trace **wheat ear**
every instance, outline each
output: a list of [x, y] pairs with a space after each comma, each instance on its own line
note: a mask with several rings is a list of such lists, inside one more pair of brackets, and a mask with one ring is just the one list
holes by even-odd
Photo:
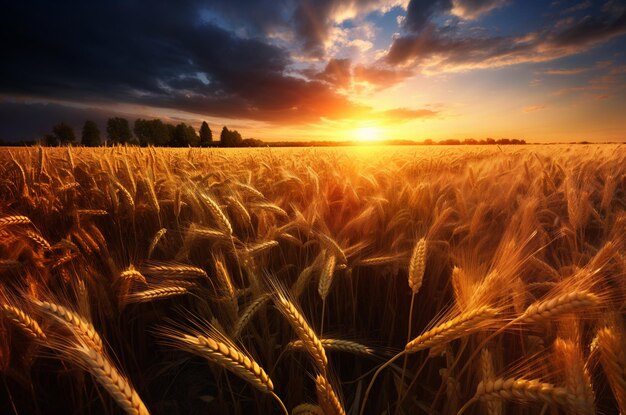
[[[558, 405], [570, 410], [576, 410], [578, 407], [578, 402], [575, 396], [567, 388], [556, 386], [550, 383], [546, 383], [535, 379], [529, 380], [521, 378], [500, 378], [485, 382], [480, 382], [473, 400], [481, 400], [486, 401], [494, 398], [508, 400], [516, 400], [530, 402], [536, 402], [553, 405]], [[461, 413], [466, 409], [467, 405], [458, 412]]]
[[202, 197], [206, 203], [209, 210], [220, 228], [229, 235], [232, 235], [233, 233], [232, 225], [223, 211], [215, 200], [209, 196], [203, 194]]
[[146, 280], [144, 276], [131, 264], [127, 270], [125, 270], [120, 273], [120, 277], [122, 280], [129, 281], [136, 281], [141, 282], [145, 284]]
[[329, 255], [323, 267], [319, 282], [318, 288], [318, 292], [320, 296], [323, 301], [325, 300], [329, 292], [330, 287], [332, 283], [334, 271], [335, 270], [336, 258], [334, 255]]
[[160, 241], [162, 237], [166, 234], [167, 230], [166, 228], [162, 228], [156, 232], [149, 246], [148, 250], [147, 257], [150, 258], [154, 250]]
[[26, 236], [42, 249], [46, 251], [50, 251], [51, 250], [51, 246], [47, 240], [44, 237], [37, 233], [30, 230], [26, 230]]
[[346, 414], [337, 395], [324, 375], [318, 374], [315, 380], [316, 391], [319, 404], [325, 415], [344, 415]]
[[233, 332], [233, 338], [238, 339], [241, 335], [242, 330], [245, 328], [250, 320], [256, 313], [271, 297], [270, 293], [265, 293], [260, 296], [251, 302], [244, 310], [239, 317], [235, 325]]
[[325, 373], [328, 362], [324, 348], [321, 342], [315, 333], [297, 307], [290, 301], [285, 293], [278, 289], [275, 296], [277, 305], [279, 309], [287, 319], [299, 338], [303, 343], [306, 350], [312, 357], [319, 371]]
[[130, 415], [148, 415], [149, 412], [137, 393], [126, 378], [120, 374], [113, 364], [101, 353], [86, 346], [77, 346], [72, 350], [76, 352], [76, 356], [82, 364], [109, 393], [112, 397], [125, 412]]
[[53, 303], [34, 300], [34, 304], [43, 312], [52, 317], [56, 320], [71, 327], [81, 338], [88, 346], [101, 353], [103, 349], [103, 343], [101, 338], [91, 323], [89, 322], [83, 317], [71, 310], [63, 306]]
[[573, 393], [577, 400], [578, 414], [594, 414], [595, 410], [594, 405], [595, 399], [590, 377], [585, 367], [580, 349], [575, 345], [573, 341], [557, 338], [554, 343], [555, 352], [555, 356], [560, 367], [562, 367], [564, 372], [563, 380], [566, 387]]
[[186, 277], [197, 278], [204, 278], [208, 279], [208, 275], [202, 268], [181, 264], [170, 265], [160, 264], [154, 264], [145, 267], [143, 270], [146, 274], [166, 277], [175, 278], [182, 278]]
[[[491, 352], [490, 353], [488, 349], [484, 348], [481, 351], [481, 366], [482, 382], [490, 382], [496, 380], [495, 371], [493, 365], [493, 360]], [[488, 415], [502, 415], [502, 399], [495, 397], [494, 398], [486, 400], [486, 404]]]
[[291, 410], [291, 415], [325, 415], [325, 414], [321, 407], [312, 404], [304, 403], [298, 405]]
[[257, 255], [263, 252], [279, 245], [278, 241], [272, 240], [264, 242], [263, 242], [253, 245], [247, 247], [246, 250], [246, 254], [252, 256]]
[[485, 327], [483, 323], [487, 323], [498, 315], [498, 310], [485, 306], [462, 314], [457, 317], [445, 322], [422, 334], [405, 345], [405, 353], [413, 353], [436, 346], [441, 346], [451, 341], [469, 334]]
[[203, 357], [240, 377], [260, 391], [271, 395], [279, 404], [284, 414], [288, 415], [288, 412], [280, 398], [273, 391], [273, 383], [261, 366], [248, 355], [237, 347], [221, 332], [212, 325], [204, 335], [194, 331], [193, 336], [174, 328], [163, 327], [161, 333], [168, 343], [194, 354]]
[[626, 351], [624, 346], [626, 341], [624, 337], [616, 333], [615, 329], [611, 328], [603, 328], [598, 331], [597, 338], [597, 346], [599, 350], [601, 363], [619, 407], [621, 414], [626, 414]]
[[46, 336], [38, 323], [31, 317], [19, 308], [5, 303], [0, 306], [0, 308], [7, 318], [23, 330], [28, 335], [34, 339], [44, 341], [46, 340]]
[[26, 216], [18, 215], [14, 215], [12, 216], [8, 216], [0, 218], [0, 228], [7, 226], [17, 225], [21, 225], [30, 224], [31, 220]]
[[169, 298], [175, 296], [186, 294], [189, 290], [185, 287], [179, 286], [168, 286], [170, 287], [165, 287], [146, 290], [129, 294], [125, 296], [125, 303], [134, 303], [149, 302], [151, 301]]
[[273, 384], [271, 380], [264, 370], [252, 359], [239, 350], [231, 344], [204, 336], [194, 336], [183, 334], [179, 339], [180, 343], [184, 343], [186, 349], [215, 363], [232, 372], [242, 378], [262, 392], [269, 393], [273, 391]]
[[529, 306], [526, 310], [517, 320], [524, 323], [529, 322], [537, 322], [554, 319], [558, 315], [571, 312], [589, 307], [600, 305], [600, 298], [596, 295], [586, 290], [576, 290], [550, 299], [537, 301]]
[[426, 240], [422, 238], [415, 244], [409, 264], [408, 283], [411, 290], [414, 295], [418, 292], [422, 284], [425, 270], [426, 250]]
[[320, 240], [325, 247], [330, 250], [333, 251], [334, 255], [338, 260], [339, 264], [347, 264], [348, 262], [346, 255], [344, 251], [334, 239], [324, 234], [320, 234]]
[[79, 209], [75, 212], [80, 216], [104, 216], [108, 215], [108, 211], [101, 209]]
[[[369, 356], [373, 355], [374, 351], [373, 349], [359, 343], [347, 340], [338, 339], [322, 338], [320, 341], [325, 350], [330, 351], [346, 352], [359, 355], [365, 355]], [[286, 349], [294, 349], [296, 350], [305, 348], [303, 340], [295, 340], [286, 345]]]

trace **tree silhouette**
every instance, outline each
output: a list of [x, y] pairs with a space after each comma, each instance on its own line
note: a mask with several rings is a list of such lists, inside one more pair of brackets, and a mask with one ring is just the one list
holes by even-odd
[[184, 123], [180, 123], [174, 127], [172, 140], [170, 145], [175, 147], [198, 146], [200, 142], [200, 139], [196, 133], [195, 129], [191, 126]]
[[76, 140], [75, 134], [73, 128], [67, 124], [63, 122], [54, 125], [51, 134], [46, 135], [45, 139], [46, 145], [52, 146], [73, 144]]
[[83, 126], [81, 142], [82, 145], [90, 147], [100, 146], [101, 144], [100, 132], [95, 122], [88, 119]]
[[211, 146], [213, 142], [212, 133], [211, 129], [210, 129], [208, 124], [205, 120], [203, 122], [200, 129], [200, 146], [205, 147]]
[[132, 133], [127, 119], [119, 117], [115, 117], [113, 118], [109, 118], [107, 124], [107, 131], [108, 139], [114, 144], [122, 144], [129, 143], [132, 137]]
[[57, 137], [53, 134], [46, 134], [44, 140], [45, 145], [48, 146], [57, 146], [59, 145], [59, 141]]
[[138, 139], [141, 146], [153, 145], [160, 146], [168, 145], [172, 139], [172, 135], [168, 127], [169, 126], [158, 119], [154, 120], [149, 120], [137, 119], [134, 124], [134, 134]]
[[230, 130], [225, 126], [224, 126], [221, 133], [220, 138], [220, 147], [236, 147], [241, 146], [243, 140], [239, 132], [235, 130]]

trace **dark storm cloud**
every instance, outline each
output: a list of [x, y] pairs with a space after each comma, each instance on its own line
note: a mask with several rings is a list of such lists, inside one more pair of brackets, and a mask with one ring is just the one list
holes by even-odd
[[404, 25], [406, 29], [412, 32], [420, 32], [431, 20], [435, 16], [450, 11], [452, 7], [452, 0], [411, 0], [408, 5], [406, 18], [404, 21]]
[[156, 1], [149, 3], [124, 1], [95, 3], [62, 1], [64, 2], [12, 3], [6, 6], [0, 19], [0, 35], [6, 39], [0, 71], [0, 92], [6, 95], [25, 95], [77, 101], [138, 103], [221, 116], [285, 122], [315, 121], [321, 117], [334, 118], [355, 112], [361, 108], [335, 92], [327, 84], [286, 75], [285, 70], [290, 61], [288, 52], [257, 37], [240, 37], [210, 21], [203, 21], [201, 17], [202, 3], [193, 1], [179, 2]]
[[82, 126], [86, 119], [95, 121], [99, 126], [102, 136], [105, 136], [106, 117], [117, 115], [126, 116], [126, 114], [115, 114], [91, 108], [76, 108], [56, 104], [0, 102], [0, 140], [10, 141], [21, 140], [33, 140], [42, 138], [45, 134], [50, 132], [52, 126], [60, 122], [64, 122], [72, 126], [79, 137]]
[[626, 12], [619, 15], [607, 14], [564, 19], [546, 28], [520, 36], [482, 37], [473, 37], [464, 35], [454, 28], [441, 28], [430, 24], [418, 33], [408, 33], [394, 40], [386, 58], [387, 62], [394, 65], [403, 64], [411, 64], [427, 66], [434, 70], [457, 70], [503, 66], [519, 63], [549, 61], [565, 56], [582, 52], [594, 46], [626, 33]]
[[411, 0], [408, 5], [406, 18], [404, 21], [404, 27], [407, 31], [416, 33], [421, 31], [432, 23], [432, 19], [438, 16], [452, 13], [465, 19], [473, 19], [505, 4], [508, 0]]
[[326, 51], [325, 44], [330, 37], [333, 26], [340, 20], [340, 16], [347, 17], [362, 16], [372, 11], [384, 9], [395, 2], [386, 0], [238, 0], [206, 2], [201, 8], [209, 21], [213, 18], [222, 19], [229, 22], [230, 26], [241, 29], [248, 35], [274, 35], [281, 32], [290, 32], [301, 51], [310, 56], [321, 57], [325, 56]]

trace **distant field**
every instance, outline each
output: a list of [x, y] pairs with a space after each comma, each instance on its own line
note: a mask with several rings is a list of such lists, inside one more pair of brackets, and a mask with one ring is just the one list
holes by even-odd
[[0, 413], [37, 414], [79, 413], [180, 414], [541, 414], [626, 414], [626, 145], [474, 146], [225, 149], [85, 148], [13, 148], [0, 151]]

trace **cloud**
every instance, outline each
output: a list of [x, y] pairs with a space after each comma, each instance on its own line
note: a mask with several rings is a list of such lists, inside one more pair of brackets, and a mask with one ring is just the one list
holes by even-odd
[[298, 37], [300, 39], [303, 51], [312, 56], [321, 57], [325, 55], [328, 40], [331, 36], [333, 27], [347, 20], [356, 19], [374, 11], [385, 13], [395, 6], [406, 7], [406, 0], [298, 0], [293, 15], [293, 24]]
[[352, 76], [351, 63], [350, 59], [330, 59], [327, 64], [324, 70], [316, 75], [316, 78], [338, 86], [346, 88], [349, 87], [352, 81]]
[[376, 89], [383, 89], [401, 82], [412, 75], [412, 71], [400, 69], [379, 63], [367, 65], [360, 64], [354, 65], [351, 59], [346, 58], [338, 59], [334, 58], [329, 60], [324, 69], [320, 71], [309, 70], [305, 72], [310, 78], [325, 82], [335, 87], [347, 90], [353, 90], [361, 88], [365, 86], [372, 87]]
[[562, 88], [554, 92], [554, 96], [563, 96], [571, 94], [580, 94], [586, 97], [590, 97], [596, 100], [603, 100], [611, 97], [615, 95], [620, 97], [626, 90], [626, 66], [619, 66], [615, 67], [607, 67], [603, 73], [590, 79], [583, 84], [575, 85], [571, 85]]
[[609, 67], [612, 63], [612, 61], [604, 60], [606, 61], [599, 61], [594, 65], [590, 66], [567, 68], [560, 68], [546, 69], [542, 74], [551, 75], [575, 75]]
[[289, 51], [262, 38], [241, 36], [213, 22], [203, 20], [200, 12], [202, 3], [194, 1], [154, 3], [148, 7], [143, 4], [119, 0], [101, 3], [69, 2], [62, 9], [53, 3], [45, 2], [35, 5], [13, 2], [6, 7], [0, 20], [0, 36], [11, 40], [5, 47], [0, 73], [0, 94], [17, 96], [49, 97], [59, 100], [107, 104], [117, 102], [138, 104], [231, 118], [243, 118], [281, 123], [314, 122], [322, 118], [331, 119], [352, 116], [364, 108], [334, 90], [333, 86], [319, 80], [309, 80], [289, 73], [288, 68], [292, 62]]
[[435, 15], [445, 13], [450, 11], [452, 7], [452, 0], [411, 0], [407, 8], [407, 14], [405, 19], [403, 20], [404, 28], [411, 32], [418, 33], [422, 31], [430, 22], [431, 18]]
[[417, 109], [398, 108], [380, 112], [379, 115], [381, 119], [384, 123], [391, 124], [396, 124], [410, 121], [418, 119], [431, 118], [438, 116], [439, 112], [427, 109]]
[[573, 68], [566, 68], [548, 69], [543, 72], [544, 74], [551, 75], [575, 75], [593, 70], [595, 68], [591, 67], [577, 67]]
[[386, 67], [381, 67], [374, 65], [357, 65], [354, 69], [354, 78], [356, 82], [365, 82], [380, 88], [386, 88], [401, 82], [412, 75], [412, 71]]
[[525, 113], [530, 113], [544, 110], [547, 107], [544, 105], [540, 104], [538, 105], [531, 105], [523, 107], [522, 110]]
[[453, 0], [453, 6], [451, 12], [455, 15], [464, 19], [475, 19], [484, 14], [486, 14], [497, 8], [504, 6], [509, 0]]
[[107, 112], [94, 108], [86, 107], [80, 108], [48, 103], [33, 103], [0, 101], [0, 140], [12, 141], [21, 140], [33, 140], [41, 138], [52, 130], [52, 126], [60, 122], [65, 122], [74, 128], [78, 138], [80, 135], [80, 130], [87, 119], [95, 121], [99, 126], [102, 138], [106, 135], [105, 128], [107, 118], [111, 116], [128, 116], [124, 113]]
[[453, 28], [440, 28], [430, 24], [418, 33], [409, 33], [394, 40], [386, 57], [387, 62], [394, 65], [409, 65], [418, 66], [430, 72], [442, 72], [461, 71], [470, 69], [498, 67], [529, 62], [543, 62], [582, 52], [616, 37], [626, 33], [626, 12], [618, 16], [606, 14], [594, 17], [590, 16], [570, 20], [568, 24], [557, 27], [549, 27], [519, 36], [490, 36], [478, 37], [466, 36]]
[[412, 0], [407, 7], [407, 14], [405, 19], [403, 19], [403, 25], [406, 30], [413, 33], [419, 33], [433, 23], [433, 19], [438, 16], [450, 14], [459, 18], [466, 20], [473, 20], [497, 8], [504, 6], [509, 1], [505, 0]]

